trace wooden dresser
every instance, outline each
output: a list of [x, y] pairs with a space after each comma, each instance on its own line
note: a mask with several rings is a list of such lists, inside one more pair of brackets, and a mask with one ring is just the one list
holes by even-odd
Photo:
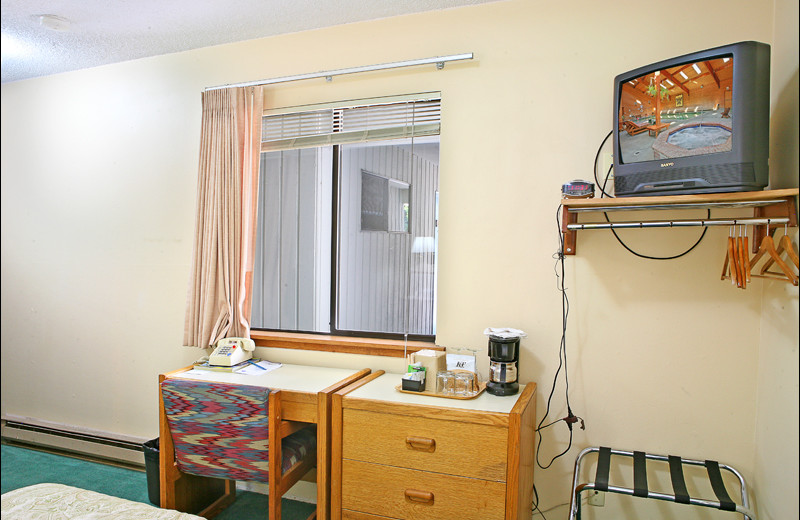
[[378, 372], [334, 394], [332, 406], [332, 467], [331, 484], [332, 518], [352, 520], [384, 519], [411, 520], [530, 520], [531, 514], [534, 461], [535, 384], [527, 384], [517, 395], [504, 397], [493, 396], [485, 392], [475, 399], [459, 400], [397, 392], [401, 375]]

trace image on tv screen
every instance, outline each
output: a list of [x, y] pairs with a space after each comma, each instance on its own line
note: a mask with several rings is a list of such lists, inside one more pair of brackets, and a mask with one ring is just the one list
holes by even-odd
[[733, 59], [730, 54], [709, 59], [685, 64], [651, 72], [625, 82], [619, 90], [618, 139], [622, 163], [631, 163], [701, 155], [731, 151], [734, 112], [732, 92]]

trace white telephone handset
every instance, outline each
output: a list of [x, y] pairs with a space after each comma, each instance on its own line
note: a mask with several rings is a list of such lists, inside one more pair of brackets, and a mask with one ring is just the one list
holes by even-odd
[[255, 347], [254, 341], [247, 338], [223, 338], [218, 341], [216, 347], [209, 357], [208, 364], [214, 366], [233, 366], [247, 360], [252, 358], [252, 352]]

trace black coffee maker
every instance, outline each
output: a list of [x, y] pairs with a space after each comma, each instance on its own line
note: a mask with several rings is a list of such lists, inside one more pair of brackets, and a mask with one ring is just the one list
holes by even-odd
[[494, 395], [503, 396], [516, 394], [519, 390], [518, 375], [519, 348], [520, 337], [505, 338], [489, 335], [488, 354], [490, 358], [490, 376], [486, 386], [486, 391]]

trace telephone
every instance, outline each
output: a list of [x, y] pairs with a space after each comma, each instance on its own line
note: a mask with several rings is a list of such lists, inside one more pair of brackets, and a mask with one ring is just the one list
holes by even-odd
[[213, 352], [210, 354], [208, 364], [214, 366], [233, 366], [252, 358], [252, 352], [255, 348], [255, 344], [253, 340], [246, 338], [223, 338], [218, 341]]

